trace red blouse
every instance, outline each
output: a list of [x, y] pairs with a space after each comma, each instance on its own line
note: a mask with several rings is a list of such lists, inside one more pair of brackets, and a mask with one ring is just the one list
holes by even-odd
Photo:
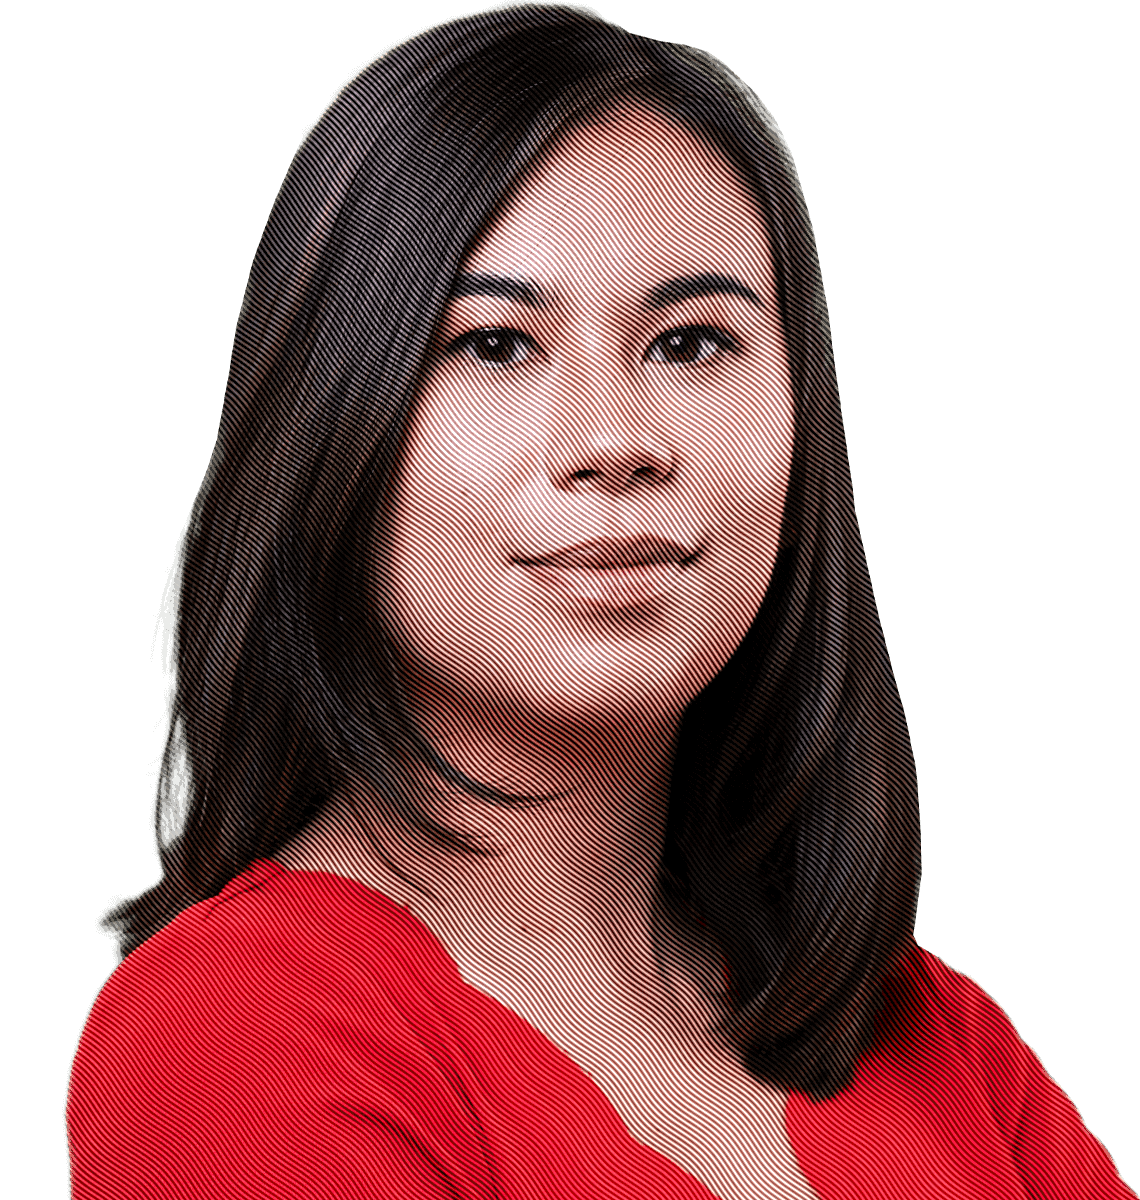
[[[713, 1200], [701, 1182], [631, 1136], [605, 1095], [569, 1057], [512, 1011], [465, 983], [440, 942], [408, 911], [373, 889], [329, 873], [292, 871], [260, 859], [213, 899], [193, 906], [127, 958], [103, 988], [88, 1019], [73, 1066], [67, 1110], [74, 1200], [368, 1198], [545, 1200]], [[887, 993], [875, 1049], [861, 1060], [852, 1088], [819, 1105], [794, 1092], [786, 1104], [787, 1131], [804, 1174], [822, 1200], [1004, 1200], [1132, 1197], [1105, 1152], [1000, 1010], [976, 985], [921, 950]]]

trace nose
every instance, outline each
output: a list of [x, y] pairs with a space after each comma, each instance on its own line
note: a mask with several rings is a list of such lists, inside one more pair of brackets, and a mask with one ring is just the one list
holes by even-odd
[[648, 436], [598, 429], [572, 449], [565, 448], [553, 457], [551, 476], [556, 486], [567, 491], [597, 491], [616, 494], [662, 482], [673, 471], [673, 455], [665, 444]]
[[[551, 481], [560, 490], [580, 492], [599, 492], [615, 495], [660, 484], [674, 472], [677, 456], [665, 433], [632, 397], [615, 395], [612, 380], [601, 390], [596, 384], [588, 390], [603, 397], [600, 403], [578, 400], [564, 406], [550, 432], [547, 453], [547, 467]], [[580, 397], [583, 380], [573, 389]]]

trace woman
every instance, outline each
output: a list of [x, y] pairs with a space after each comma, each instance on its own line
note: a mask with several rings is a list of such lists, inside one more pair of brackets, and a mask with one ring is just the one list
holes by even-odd
[[639, 39], [576, 11], [541, 8], [490, 14], [431, 31], [379, 60], [348, 87], [301, 148], [269, 220], [240, 317], [219, 440], [184, 545], [175, 704], [160, 799], [164, 880], [112, 914], [127, 958], [97, 1000], [75, 1062], [69, 1108], [74, 1195], [757, 1196], [1128, 1196], [1105, 1154], [990, 1000], [912, 943], [919, 860], [915, 768], [856, 527], [818, 263], [795, 172], [770, 119], [732, 75], [695, 51]]

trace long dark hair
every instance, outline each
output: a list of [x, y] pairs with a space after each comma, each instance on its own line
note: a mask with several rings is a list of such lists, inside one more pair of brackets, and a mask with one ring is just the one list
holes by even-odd
[[431, 754], [410, 731], [392, 664], [367, 603], [368, 538], [397, 456], [423, 361], [462, 257], [536, 156], [572, 121], [626, 98], [654, 106], [728, 155], [752, 190], [769, 230], [796, 399], [795, 448], [778, 559], [765, 600], [741, 648], [686, 713], [678, 743], [662, 873], [662, 883], [693, 906], [717, 937], [731, 966], [737, 1003], [725, 1026], [752, 1072], [778, 1085], [825, 1097], [844, 1087], [870, 1037], [881, 979], [911, 938], [920, 871], [916, 781], [908, 733], [881, 631], [855, 515], [825, 302], [812, 231], [792, 161], [770, 116], [737, 77], [701, 51], [637, 37], [576, 9], [527, 6], [479, 15], [431, 30], [391, 51], [348, 84], [300, 148], [278, 196], [254, 262], [238, 325], [217, 443], [189, 523], [182, 551], [174, 700], [155, 816], [164, 876], [156, 886], [107, 915], [125, 956], [189, 905], [215, 894], [256, 858], [273, 854], [336, 789], [363, 780], [408, 802], [403, 753]]

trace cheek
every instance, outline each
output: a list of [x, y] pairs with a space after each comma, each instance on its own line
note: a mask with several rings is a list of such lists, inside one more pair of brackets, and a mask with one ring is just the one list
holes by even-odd
[[502, 490], [520, 456], [518, 432], [478, 403], [478, 397], [458, 387], [437, 388], [422, 393], [405, 437], [391, 495], [387, 517], [377, 529], [379, 552], [373, 599], [383, 614], [389, 632], [406, 656], [422, 663], [451, 658], [458, 662], [477, 657], [481, 628], [495, 619], [499, 599], [494, 568], [502, 561], [507, 537], [503, 522]]
[[705, 434], [710, 449], [708, 487], [713, 503], [706, 600], [711, 625], [718, 627], [724, 637], [742, 639], [765, 597], [780, 540], [794, 445], [794, 400], [789, 379], [749, 373], [739, 376], [729, 394], [733, 397]]
[[491, 412], [474, 389], [451, 385], [422, 395], [405, 439], [393, 500], [394, 547], [403, 558], [432, 562], [453, 558], [460, 548], [482, 547], [502, 535], [495, 516], [501, 509], [496, 498], [520, 456], [525, 433], [510, 412]]
[[775, 354], [745, 368], [728, 374], [693, 409], [694, 417], [688, 434], [692, 445], [703, 447], [708, 483], [717, 498], [719, 530], [726, 543], [741, 547], [751, 545], [759, 552], [778, 539], [794, 447], [795, 407], [793, 391], [786, 367]]

